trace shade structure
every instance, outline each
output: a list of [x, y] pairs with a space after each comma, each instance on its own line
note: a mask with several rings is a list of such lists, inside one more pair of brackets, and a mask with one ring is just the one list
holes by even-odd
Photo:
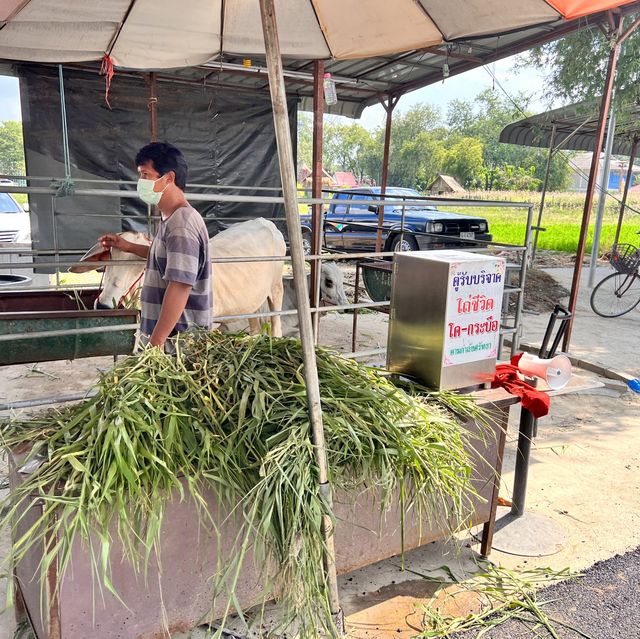
[[[519, 120], [508, 125], [500, 132], [500, 142], [526, 146], [548, 148], [551, 143], [552, 132], [555, 128], [553, 144], [567, 150], [586, 151], [594, 151], [598, 121], [599, 100], [572, 104]], [[629, 155], [636, 139], [640, 138], [640, 106], [626, 106], [618, 114], [613, 145], [613, 154]]]
[[[46, 62], [82, 62], [99, 60], [107, 51], [117, 66], [134, 69], [162, 69], [188, 67], [206, 63], [225, 53], [249, 55], [265, 53], [259, 8], [257, 0], [95, 0], [1, 0], [0, 5], [0, 59]], [[411, 50], [457, 40], [511, 32], [536, 25], [552, 25], [633, 3], [628, 0], [392, 0], [279, 0], [276, 4], [282, 57], [314, 59], [340, 59], [361, 58]]]

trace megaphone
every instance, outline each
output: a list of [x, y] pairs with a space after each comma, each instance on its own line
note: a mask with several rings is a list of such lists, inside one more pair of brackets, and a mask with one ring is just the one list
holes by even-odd
[[523, 353], [517, 365], [519, 370], [525, 374], [542, 378], [552, 390], [558, 390], [564, 387], [570, 379], [572, 374], [572, 367], [569, 358], [563, 354], [559, 354], [551, 359], [542, 359], [527, 353]]

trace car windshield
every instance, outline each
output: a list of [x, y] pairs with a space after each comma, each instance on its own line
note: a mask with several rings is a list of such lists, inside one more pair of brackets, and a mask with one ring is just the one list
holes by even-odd
[[22, 209], [20, 207], [13, 199], [9, 194], [5, 193], [0, 193], [0, 213], [21, 213]]
[[[411, 200], [412, 199], [425, 197], [415, 189], [394, 187], [386, 188], [386, 194], [391, 195], [398, 196], [402, 196], [403, 198]], [[429, 209], [436, 210], [435, 206], [426, 204], [421, 206], [420, 205], [416, 205], [406, 208], [415, 209]], [[394, 201], [398, 201], [400, 200], [393, 197]]]

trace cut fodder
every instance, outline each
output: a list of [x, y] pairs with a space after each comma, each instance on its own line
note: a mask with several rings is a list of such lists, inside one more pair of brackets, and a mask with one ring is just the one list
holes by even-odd
[[[25, 516], [26, 507], [35, 497], [44, 504], [40, 519], [15, 541], [8, 560], [15, 566], [34, 546], [44, 543], [45, 552], [39, 567], [41, 579], [55, 561], [62, 576], [68, 567], [74, 539], [83, 539], [98, 584], [118, 596], [111, 582], [110, 555], [116, 540], [134, 570], [144, 573], [151, 556], [158, 557], [164, 511], [168, 499], [192, 499], [197, 506], [201, 524], [216, 533], [226, 522], [215, 522], [206, 500], [212, 489], [239, 527], [230, 556], [218, 557], [218, 571], [212, 576], [214, 595], [228, 600], [227, 611], [240, 608], [235, 593], [249, 551], [262, 571], [264, 599], [274, 597], [283, 605], [283, 624], [295, 619], [303, 637], [333, 630], [322, 563], [324, 549], [321, 522], [329, 507], [319, 492], [317, 464], [310, 430], [301, 346], [298, 340], [201, 332], [187, 336], [173, 358], [151, 348], [120, 363], [100, 379], [95, 396], [77, 405], [27, 420], [16, 419], [2, 426], [3, 445], [31, 450], [21, 463], [30, 470], [13, 490], [5, 526]], [[484, 418], [471, 399], [450, 393], [413, 395], [394, 385], [385, 375], [318, 348], [317, 359], [330, 481], [339, 489], [376, 492], [383, 511], [400, 493], [403, 513], [412, 509], [425, 521], [453, 532], [468, 522], [477, 495], [472, 485], [468, 432], [460, 423], [470, 417], [481, 423]]]
[[[549, 637], [560, 639], [556, 627], [563, 627], [586, 639], [592, 639], [589, 635], [547, 614], [544, 609], [545, 602], [538, 599], [539, 588], [563, 580], [580, 578], [580, 574], [572, 572], [567, 568], [558, 572], [546, 567], [517, 571], [486, 563], [482, 570], [467, 581], [454, 580], [445, 584], [436, 593], [436, 598], [430, 604], [421, 606], [423, 631], [418, 635], [423, 639], [479, 639], [485, 635], [491, 637], [490, 630], [509, 622], [517, 622], [530, 632], [532, 637]], [[456, 597], [462, 598], [468, 608], [471, 595], [478, 612], [471, 612], [463, 616], [456, 616], [445, 613], [442, 609], [455, 608]]]

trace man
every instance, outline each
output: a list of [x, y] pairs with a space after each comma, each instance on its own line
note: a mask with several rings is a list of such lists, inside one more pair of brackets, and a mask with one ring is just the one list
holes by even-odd
[[167, 143], [152, 143], [140, 149], [135, 159], [139, 176], [137, 191], [140, 198], [149, 205], [157, 205], [161, 213], [161, 222], [150, 247], [132, 243], [115, 234], [105, 234], [98, 241], [106, 248], [114, 247], [137, 255], [147, 260], [141, 296], [141, 323], [140, 330], [143, 343], [163, 348], [168, 339], [194, 326], [210, 328], [212, 315], [211, 270], [208, 249], [208, 233], [202, 217], [187, 201], [184, 193], [187, 177], [187, 165], [183, 155], [177, 148]]

